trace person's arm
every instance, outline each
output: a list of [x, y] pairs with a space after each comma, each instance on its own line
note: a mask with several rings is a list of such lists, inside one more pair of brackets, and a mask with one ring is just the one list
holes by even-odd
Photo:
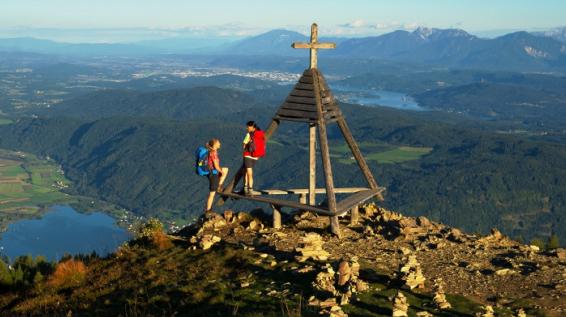
[[245, 149], [247, 144], [249, 143], [251, 138], [249, 133], [246, 133], [246, 135], [243, 141], [243, 148]]
[[219, 160], [216, 156], [213, 160], [213, 165], [215, 170], [216, 169], [220, 175], [221, 173], [222, 175], [222, 170], [219, 164]]

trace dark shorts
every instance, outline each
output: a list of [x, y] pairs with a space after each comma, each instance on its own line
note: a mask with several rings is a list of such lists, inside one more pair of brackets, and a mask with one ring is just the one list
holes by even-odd
[[219, 186], [220, 175], [218, 174], [214, 174], [210, 173], [208, 177], [209, 181], [209, 191], [211, 192], [215, 192], [218, 190]]
[[254, 167], [257, 160], [246, 157], [244, 157], [244, 164], [245, 168], [252, 168]]

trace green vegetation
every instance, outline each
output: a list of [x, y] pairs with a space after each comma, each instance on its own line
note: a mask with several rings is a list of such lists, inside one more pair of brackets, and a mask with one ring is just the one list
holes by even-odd
[[37, 256], [34, 260], [30, 255], [18, 257], [10, 266], [2, 260], [0, 260], [0, 290], [4, 291], [30, 287], [44, 281], [45, 276], [53, 272], [53, 264], [49, 262], [42, 256]]
[[[563, 207], [566, 203], [566, 194], [561, 188], [566, 188], [566, 149], [563, 145], [531, 140], [518, 136], [497, 134], [423, 119], [434, 117], [426, 113], [406, 112], [385, 108], [371, 108], [343, 105], [343, 110], [354, 135], [366, 156], [379, 184], [387, 187], [385, 206], [412, 216], [419, 215], [473, 232], [485, 233], [495, 226], [512, 237], [522, 236], [527, 242], [533, 239], [536, 232], [546, 240], [553, 229], [561, 240], [566, 240], [566, 232], [555, 229], [566, 226]], [[194, 174], [193, 157], [196, 148], [212, 137], [220, 137], [224, 145], [220, 152], [221, 163], [231, 168], [232, 173], [241, 165], [242, 113], [225, 116], [224, 121], [173, 121], [156, 118], [109, 118], [91, 122], [61, 118], [20, 120], [16, 125], [0, 126], [0, 147], [21, 150], [52, 157], [63, 166], [66, 175], [73, 183], [72, 193], [92, 197], [119, 205], [140, 215], [157, 217], [163, 221], [186, 223], [200, 214], [206, 193], [207, 180]], [[292, 188], [306, 185], [308, 154], [305, 147], [307, 131], [303, 125], [283, 123], [275, 135], [277, 143], [270, 143], [267, 156], [256, 165], [257, 188]], [[336, 125], [330, 125], [329, 132], [332, 154], [339, 159], [332, 160], [336, 186], [366, 186], [355, 164], [341, 164], [340, 159], [350, 159]], [[263, 206], [241, 201], [229, 202], [228, 208], [247, 210]], [[263, 127], [272, 114], [272, 108], [253, 110]], [[323, 184], [324, 180], [319, 172], [317, 183]], [[396, 163], [383, 164], [379, 159]], [[362, 110], [365, 116], [355, 115]]]
[[[363, 142], [359, 146], [365, 155], [365, 159], [369, 161], [374, 161], [381, 164], [389, 164], [405, 162], [419, 159], [424, 155], [429, 154], [433, 149], [429, 147], [392, 146], [384, 144], [378, 145], [377, 143]], [[346, 145], [338, 147], [333, 147], [331, 151], [340, 153], [341, 157], [338, 161], [344, 164], [355, 164], [355, 160], [353, 158], [351, 152], [348, 147]]]
[[[248, 316], [318, 316], [318, 310], [307, 305], [310, 295], [328, 296], [324, 294], [315, 293], [310, 283], [315, 279], [316, 271], [298, 274], [290, 268], [299, 265], [294, 261], [282, 262], [289, 257], [281, 253], [278, 265], [273, 266], [265, 262], [258, 262], [258, 252], [243, 250], [235, 245], [221, 244], [207, 251], [187, 249], [186, 241], [176, 241], [174, 246], [164, 250], [135, 241], [120, 248], [115, 255], [107, 259], [92, 258], [86, 264], [85, 276], [81, 279], [75, 279], [73, 283], [58, 283], [67, 279], [75, 270], [60, 270], [69, 260], [61, 261], [53, 275], [47, 274], [20, 296], [14, 296], [15, 292], [0, 293], [0, 309], [13, 315], [55, 315], [72, 311], [74, 315], [174, 315], [176, 311], [193, 316], [223, 316], [227, 315]], [[370, 283], [370, 290], [348, 305], [342, 307], [351, 316], [390, 316], [392, 307], [389, 297], [397, 292], [385, 275], [362, 263], [361, 278]], [[421, 291], [403, 291], [411, 305], [410, 313], [425, 310], [432, 312], [432, 294]], [[471, 316], [480, 309], [480, 305], [468, 299], [450, 296], [453, 307], [443, 315]], [[242, 287], [242, 283], [249, 283], [249, 287]]]
[[0, 118], [0, 125], [4, 125], [13, 123], [14, 122], [10, 119], [5, 118], [1, 117]]
[[64, 178], [62, 171], [58, 170], [57, 166], [53, 163], [38, 159], [35, 155], [26, 153], [17, 153], [0, 149], [0, 213], [7, 214], [33, 214], [38, 212], [42, 206], [71, 201], [67, 194], [60, 191], [69, 185], [69, 181]]

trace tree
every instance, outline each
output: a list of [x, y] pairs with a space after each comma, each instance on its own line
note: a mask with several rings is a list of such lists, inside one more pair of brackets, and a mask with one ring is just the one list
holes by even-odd
[[13, 283], [12, 273], [8, 266], [4, 261], [0, 260], [0, 286], [11, 286]]
[[556, 249], [560, 247], [559, 239], [557, 235], [554, 233], [549, 237], [546, 248], [549, 250], [551, 250]]
[[532, 245], [539, 247], [540, 250], [544, 249], [545, 245], [544, 241], [543, 240], [539, 238], [534, 238], [536, 239], [532, 239], [530, 243]]

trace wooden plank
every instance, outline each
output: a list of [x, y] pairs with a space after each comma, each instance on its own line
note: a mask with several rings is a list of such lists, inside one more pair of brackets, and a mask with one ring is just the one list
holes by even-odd
[[281, 227], [281, 214], [280, 207], [277, 205], [273, 205], [272, 203], [271, 208], [272, 206], [273, 216], [273, 228], [276, 229], [280, 229]]
[[332, 49], [336, 48], [336, 44], [334, 43], [328, 42], [314, 43], [294, 42], [296, 43], [292, 43], [292, 47], [296, 49], [310, 49], [314, 48], [319, 49]]
[[310, 123], [309, 128], [309, 180], [308, 197], [308, 201], [309, 205], [314, 206], [316, 203], [316, 125]]
[[274, 118], [278, 120], [285, 121], [299, 122], [310, 123], [317, 123], [317, 121], [316, 119], [300, 118], [288, 117], [284, 117], [276, 115]]
[[359, 192], [352, 195], [338, 203], [336, 212], [339, 214], [349, 210], [354, 206], [361, 204], [373, 197], [379, 195], [385, 189], [381, 188], [377, 188], [375, 189], [371, 189]]
[[313, 89], [313, 85], [311, 84], [307, 84], [297, 83], [296, 85], [295, 83], [294, 89], [301, 90], [308, 90], [312, 91]]
[[248, 196], [240, 195], [235, 193], [227, 192], [220, 192], [219, 195], [236, 199], [240, 199], [266, 203], [278, 206], [310, 211], [314, 212], [318, 214], [328, 216], [333, 215], [329, 210], [314, 206], [311, 206], [297, 202], [284, 200], [261, 196]]
[[[356, 193], [360, 191], [367, 190], [368, 190], [368, 188], [362, 187], [348, 187], [344, 188], [335, 188], [334, 191], [336, 193]], [[299, 189], [287, 189], [282, 191], [285, 191], [291, 194], [299, 194], [308, 193], [309, 189], [307, 188], [301, 188]], [[319, 194], [323, 194], [326, 193], [326, 188], [315, 188], [315, 193]]]
[[[316, 105], [316, 100], [313, 96], [312, 98], [306, 97], [302, 97], [288, 96], [286, 99], [286, 103], [295, 103], [312, 105]], [[314, 110], [317, 110], [315, 109], [317, 108], [313, 107]]]
[[312, 84], [313, 82], [313, 78], [309, 76], [310, 77], [304, 76], [302, 76], [299, 80], [298, 82], [306, 84]]
[[318, 114], [315, 112], [311, 112], [296, 110], [292, 110], [288, 109], [280, 108], [277, 114], [280, 117], [286, 117], [303, 118], [312, 119], [316, 120], [318, 118]]
[[[370, 188], [375, 189], [379, 187], [373, 176], [362, 154], [349, 129], [349, 128], [343, 117], [337, 121], [340, 129], [350, 149], [370, 187]], [[381, 200], [383, 200], [381, 193], [377, 196]]]
[[298, 104], [294, 103], [283, 103], [279, 109], [284, 109], [297, 110], [311, 112], [316, 112], [316, 110], [315, 105]]
[[262, 190], [257, 190], [263, 194], [272, 195], [288, 195], [289, 193], [289, 192], [285, 190], [273, 189], [266, 189]]
[[[294, 189], [263, 189], [258, 191], [264, 194], [271, 195], [286, 195], [295, 194], [297, 195], [308, 194], [310, 189], [308, 188], [296, 188]], [[336, 193], [355, 193], [366, 190], [370, 188], [360, 187], [345, 187], [343, 188], [335, 188], [334, 191]], [[327, 189], [323, 188], [316, 188], [314, 190], [316, 194], [325, 194]]]
[[314, 93], [310, 90], [292, 90], [290, 94], [289, 94], [290, 96], [301, 97], [309, 97], [314, 98]]

